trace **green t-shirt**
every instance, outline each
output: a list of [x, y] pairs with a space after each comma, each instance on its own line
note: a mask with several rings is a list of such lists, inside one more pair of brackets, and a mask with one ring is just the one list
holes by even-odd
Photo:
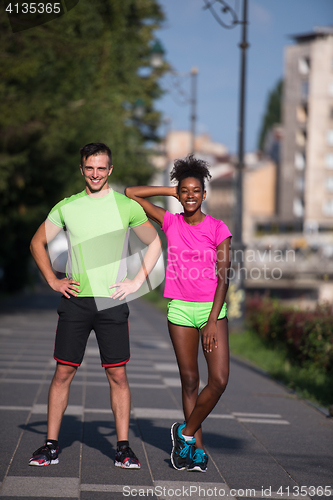
[[140, 225], [147, 221], [146, 213], [138, 203], [112, 190], [104, 197], [98, 198], [90, 196], [84, 191], [61, 201], [50, 211], [48, 218], [52, 223], [64, 229], [69, 246], [66, 273], [67, 277], [80, 283], [80, 292], [77, 297], [109, 297], [113, 290], [109, 289], [110, 285], [124, 280], [127, 273], [126, 260], [128, 243], [129, 229]]

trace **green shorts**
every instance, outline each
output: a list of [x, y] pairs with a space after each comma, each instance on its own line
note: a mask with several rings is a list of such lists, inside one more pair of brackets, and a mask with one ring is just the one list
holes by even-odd
[[[168, 310], [167, 317], [169, 322], [176, 325], [181, 326], [193, 327], [199, 330], [205, 326], [212, 308], [214, 302], [194, 302], [172, 299], [168, 304]], [[224, 303], [217, 320], [227, 317], [227, 305]]]

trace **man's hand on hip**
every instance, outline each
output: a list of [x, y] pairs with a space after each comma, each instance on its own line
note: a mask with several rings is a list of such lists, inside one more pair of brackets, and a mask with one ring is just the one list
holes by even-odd
[[66, 298], [70, 298], [70, 295], [76, 297], [80, 290], [78, 287], [80, 286], [80, 283], [74, 280], [72, 280], [67, 278], [61, 279], [57, 279], [57, 278], [50, 283], [49, 284], [52, 289], [63, 294]]

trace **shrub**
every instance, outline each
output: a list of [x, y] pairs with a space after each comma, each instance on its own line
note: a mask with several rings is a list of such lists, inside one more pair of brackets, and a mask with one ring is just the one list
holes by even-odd
[[288, 358], [301, 366], [308, 367], [313, 366], [325, 373], [333, 373], [333, 306], [328, 304], [324, 305], [318, 305], [314, 311], [305, 311], [280, 305], [278, 301], [265, 297], [254, 296], [247, 302], [247, 320], [250, 328], [256, 332], [266, 343], [272, 346], [276, 345], [285, 349]]

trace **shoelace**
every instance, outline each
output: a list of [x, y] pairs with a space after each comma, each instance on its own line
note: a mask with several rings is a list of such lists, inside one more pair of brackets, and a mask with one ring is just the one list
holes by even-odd
[[137, 458], [133, 451], [130, 447], [124, 446], [125, 447], [121, 447], [119, 451], [123, 454], [128, 458], [133, 458], [137, 460]]
[[47, 455], [49, 454], [52, 458], [52, 451], [53, 453], [57, 450], [53, 450], [55, 449], [49, 447], [48, 445], [45, 445], [39, 448], [39, 449], [35, 451], [33, 456], [36, 456], [42, 453], [43, 451]]
[[196, 449], [196, 451], [194, 453], [192, 460], [196, 463], [204, 463], [205, 461], [205, 453], [204, 451], [200, 449]]
[[184, 447], [179, 454], [179, 456], [184, 457], [186, 457], [189, 451], [194, 444], [195, 442], [195, 440], [191, 440], [187, 441], [185, 439], [185, 445]]

